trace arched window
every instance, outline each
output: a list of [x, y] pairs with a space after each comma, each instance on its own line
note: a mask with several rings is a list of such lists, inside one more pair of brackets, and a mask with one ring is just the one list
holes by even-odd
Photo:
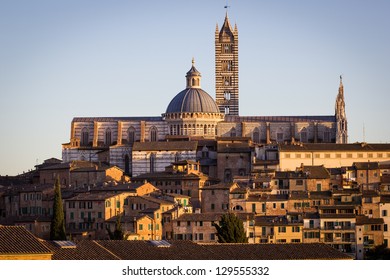
[[235, 127], [234, 129], [233, 127], [230, 131], [230, 137], [236, 137], [237, 136], [236, 131]]
[[225, 114], [229, 114], [230, 112], [230, 108], [227, 106], [224, 107], [224, 112]]
[[207, 129], [207, 125], [204, 125], [204, 129], [203, 127], [204, 131], [204, 135], [207, 135], [208, 134]]
[[300, 135], [300, 142], [307, 143], [307, 129], [305, 127], [301, 130]]
[[128, 130], [128, 143], [131, 144], [135, 142], [135, 129], [134, 127], [130, 127]]
[[89, 134], [88, 129], [84, 127], [82, 130], [81, 139], [81, 145], [83, 146], [87, 146], [89, 143]]
[[244, 210], [242, 206], [241, 205], [237, 205], [233, 207], [233, 211], [243, 211]]
[[109, 128], [107, 128], [105, 134], [105, 143], [107, 146], [111, 145], [112, 141], [111, 134], [111, 129]]
[[258, 128], [255, 128], [253, 132], [252, 141], [256, 143], [260, 143], [260, 133]]
[[152, 128], [151, 126], [150, 133], [150, 141], [152, 142], [156, 142], [158, 138], [157, 137], [157, 128], [153, 126]]
[[156, 169], [156, 154], [152, 153], [150, 156], [150, 173], [154, 173]]

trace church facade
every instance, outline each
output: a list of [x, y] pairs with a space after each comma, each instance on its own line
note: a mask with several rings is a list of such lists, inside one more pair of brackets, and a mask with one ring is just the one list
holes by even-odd
[[216, 79], [215, 100], [205, 91], [201, 87], [201, 73], [196, 69], [194, 59], [190, 69], [186, 75], [186, 88], [177, 94], [168, 105], [166, 111], [159, 116], [149, 117], [76, 117], [72, 120], [70, 142], [62, 145], [62, 155], [64, 163], [75, 160], [99, 161], [120, 167], [128, 174], [134, 176], [142, 173], [163, 171], [165, 167], [171, 163], [181, 160], [190, 160], [197, 161], [201, 152], [206, 150], [199, 143], [225, 138], [245, 137], [251, 139], [252, 143], [262, 145], [280, 143], [347, 143], [347, 121], [345, 112], [344, 91], [341, 77], [335, 108], [335, 114], [323, 116], [239, 116], [238, 63], [238, 30], [236, 24], [233, 30], [226, 13], [224, 23], [219, 31], [218, 25], [215, 34], [215, 67]]

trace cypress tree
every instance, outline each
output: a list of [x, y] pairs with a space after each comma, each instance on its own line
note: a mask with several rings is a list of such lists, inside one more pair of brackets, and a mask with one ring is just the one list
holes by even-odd
[[61, 192], [61, 188], [60, 181], [59, 177], [57, 177], [54, 187], [54, 191], [53, 212], [53, 216], [51, 222], [50, 235], [50, 239], [53, 240], [66, 240], [65, 223], [63, 207]]
[[246, 233], [244, 229], [243, 222], [233, 213], [227, 213], [222, 215], [221, 219], [220, 224], [213, 224], [217, 231], [218, 241], [220, 243], [248, 243], [248, 238], [246, 237]]
[[121, 216], [119, 215], [118, 214], [117, 218], [114, 231], [112, 232], [108, 226], [108, 224], [106, 227], [110, 240], [127, 240], [127, 239], [129, 235], [124, 233], [123, 228], [122, 230]]

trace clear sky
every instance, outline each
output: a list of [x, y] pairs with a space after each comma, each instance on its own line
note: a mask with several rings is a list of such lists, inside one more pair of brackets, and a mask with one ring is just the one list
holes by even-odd
[[[172, 0], [144, 0], [140, 1], [120, 0], [33, 0], [0, 0], [0, 175], [15, 175], [34, 168], [35, 164], [51, 157], [61, 158], [61, 144], [69, 142], [72, 117], [91, 116], [161, 116], [172, 98], [185, 87], [185, 74], [191, 66], [191, 58], [195, 57], [196, 67], [202, 74], [202, 88], [214, 97], [214, 34], [217, 22], [220, 28], [224, 20], [226, 0], [200, 0], [194, 1]], [[339, 74], [343, 76], [350, 142], [362, 141], [383, 143], [390, 142], [389, 116], [390, 90], [390, 0], [317, 0], [229, 0], [229, 18], [233, 25], [237, 23], [239, 34], [240, 115], [332, 115], [339, 84]]]

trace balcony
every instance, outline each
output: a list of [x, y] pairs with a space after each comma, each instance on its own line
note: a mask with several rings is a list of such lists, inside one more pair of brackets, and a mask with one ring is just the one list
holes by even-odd
[[338, 237], [331, 238], [327, 238], [327, 237], [322, 240], [326, 243], [353, 243], [357, 240], [354, 237], [350, 238], [336, 238]]
[[325, 226], [321, 227], [321, 230], [335, 231], [342, 230], [355, 230], [355, 226], [351, 226], [353, 225], [349, 226]]
[[93, 223], [97, 220], [94, 218], [84, 218], [83, 221], [84, 219], [84, 223]]

